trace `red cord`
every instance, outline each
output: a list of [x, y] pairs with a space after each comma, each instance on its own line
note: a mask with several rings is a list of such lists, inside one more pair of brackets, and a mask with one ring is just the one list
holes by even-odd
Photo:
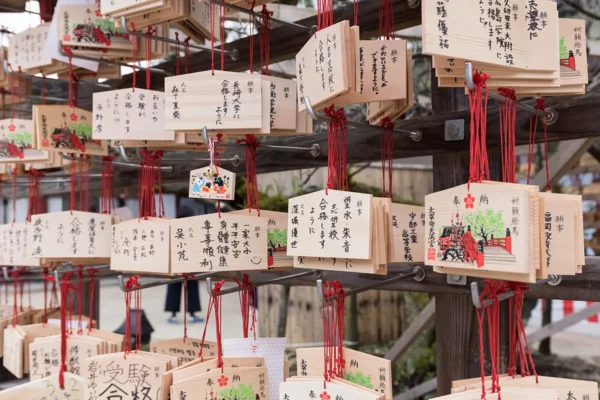
[[484, 74], [474, 73], [473, 78], [476, 88], [474, 91], [469, 91], [469, 97], [471, 117], [470, 126], [471, 135], [470, 142], [470, 155], [471, 153], [469, 182], [479, 182], [489, 179], [489, 169], [487, 153], [486, 137], [487, 115], [488, 93], [486, 89], [484, 97], [483, 92], [486, 87], [486, 82], [490, 75]]
[[[132, 92], [135, 92], [137, 81], [136, 65], [137, 61], [137, 56], [138, 46], [137, 48], [138, 39], [137, 35], [133, 35], [132, 38], [132, 73]], [[135, 28], [135, 25], [132, 21], [131, 23], [132, 27], [134, 33], [138, 33], [137, 32]]]
[[354, 9], [354, 26], [358, 26], [358, 18], [359, 8], [359, 4], [358, 0], [354, 0], [354, 5], [353, 3]]
[[10, 274], [13, 278], [13, 292], [14, 297], [13, 312], [13, 319], [12, 326], [14, 327], [19, 324], [18, 323], [18, 316], [19, 312], [18, 301], [17, 293], [18, 295], [19, 277], [19, 271], [17, 267], [15, 267], [10, 273]]
[[17, 172], [16, 168], [13, 168], [12, 183], [12, 199], [13, 213], [13, 217], [12, 223], [13, 225], [16, 221], [16, 205], [17, 191], [16, 182]]
[[94, 327], [93, 315], [94, 307], [94, 297], [96, 281], [96, 274], [99, 270], [95, 268], [88, 268], [87, 271], [90, 278], [89, 291], [89, 304], [88, 327], [88, 334], [92, 331]]
[[195, 276], [194, 272], [189, 274], [183, 274], [183, 284], [184, 318], [184, 331], [183, 342], [185, 343], [186, 340], [188, 336], [187, 331], [187, 323], [188, 301], [188, 295], [187, 297], [188, 289], [188, 280], [189, 278], [193, 278]]
[[[380, 147], [382, 166], [382, 197], [386, 197], [386, 193], [391, 198], [393, 198], [392, 184], [393, 182], [393, 162], [394, 154], [393, 156], [394, 134], [394, 124], [388, 117], [382, 118], [381, 125], [385, 128], [380, 131]], [[388, 191], [386, 192], [386, 176], [387, 174], [388, 186]]]
[[67, 321], [68, 297], [69, 291], [73, 289], [73, 286], [69, 283], [73, 273], [62, 274], [61, 289], [61, 305], [60, 309], [61, 317], [61, 362], [59, 374], [59, 385], [61, 389], [64, 389], [64, 385], [65, 381], [64, 377], [64, 373], [67, 372], [67, 334], [68, 336]]
[[149, 25], [146, 35], [146, 59], [147, 63], [146, 67], [146, 89], [149, 90], [151, 89], [151, 72], [150, 65], [152, 57], [152, 35], [157, 31], [150, 26]]
[[141, 334], [140, 327], [138, 327], [138, 320], [142, 317], [137, 314], [141, 312], [141, 290], [135, 290], [139, 285], [139, 275], [137, 275], [129, 278], [125, 285], [126, 290], [125, 295], [126, 320], [125, 323], [125, 334], [124, 357], [131, 352], [131, 308], [132, 292], [136, 291], [135, 295], [134, 304], [136, 314], [135, 318], [136, 327], [135, 350], [137, 351], [140, 344]]
[[83, 302], [83, 271], [84, 265], [77, 265], [77, 275], [78, 283], [76, 291], [77, 293], [77, 307], [78, 325], [77, 334], [80, 335], [83, 333], [82, 317], [83, 318], [82, 312], [83, 306], [82, 308]]
[[184, 58], [185, 74], [188, 74], [189, 72], [189, 56], [190, 48], [189, 43], [191, 39], [189, 36], [184, 40]]
[[217, 362], [219, 368], [223, 368], [222, 353], [222, 330], [221, 326], [222, 320], [221, 290], [226, 281], [223, 280], [214, 284], [212, 291], [212, 295], [209, 304], [207, 313], [205, 326], [203, 334], [198, 357], [203, 361], [203, 352], [206, 334], [211, 311], [214, 309], [215, 315], [215, 325], [217, 348]]
[[176, 43], [175, 50], [175, 73], [177, 77], [180, 73], [180, 48], [179, 33], [175, 32]]
[[347, 120], [343, 108], [336, 110], [333, 105], [324, 110], [326, 115], [331, 119], [328, 123], [328, 176], [327, 189], [344, 190], [348, 190], [348, 178], [346, 164]]
[[251, 4], [250, 10], [249, 25], [250, 23], [249, 32], [249, 46], [250, 50], [249, 55], [249, 68], [251, 75], [254, 71], [254, 32], [256, 24], [255, 20], [256, 20], [254, 9], [257, 1], [253, 0]]
[[44, 105], [46, 104], [45, 94], [46, 92], [46, 77], [43, 71], [40, 71], [42, 76], [41, 89], [41, 104]]
[[226, 40], [225, 33], [225, 14], [226, 4], [225, 0], [222, 0], [220, 10], [220, 50], [221, 48], [220, 56], [221, 70], [224, 71], [225, 61], [225, 54], [224, 49]]
[[270, 39], [270, 23], [273, 12], [268, 10], [264, 3], [261, 11], [262, 17], [262, 24], [259, 31], [260, 45], [260, 50], [261, 72], [267, 76], [269, 75], [269, 71]]
[[113, 199], [113, 179], [112, 162], [115, 158], [112, 156], [102, 156], [101, 175], [101, 213], [110, 215], [112, 213]]

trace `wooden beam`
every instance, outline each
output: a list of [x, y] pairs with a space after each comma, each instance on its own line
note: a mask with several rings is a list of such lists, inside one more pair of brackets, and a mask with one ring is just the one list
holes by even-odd
[[437, 377], [430, 380], [420, 384], [402, 393], [395, 396], [393, 400], [414, 400], [419, 398], [436, 390], [437, 386]]
[[[596, 138], [586, 138], [560, 142], [556, 151], [549, 159], [549, 179], [550, 185], [554, 185], [578, 162], [582, 155], [590, 149], [596, 141]], [[537, 173], [532, 182], [533, 185], [538, 185], [542, 191], [546, 188], [546, 166], [543, 164], [543, 168]]]
[[435, 301], [433, 298], [419, 314], [408, 328], [394, 344], [390, 350], [383, 357], [394, 362], [404, 354], [421, 335], [426, 330], [433, 326], [433, 324], [435, 317]]
[[600, 313], [600, 302], [589, 306], [582, 310], [567, 316], [560, 320], [545, 326], [532, 333], [527, 335], [527, 340], [530, 345], [552, 336], [557, 333], [561, 332], [574, 325], [590, 317]]

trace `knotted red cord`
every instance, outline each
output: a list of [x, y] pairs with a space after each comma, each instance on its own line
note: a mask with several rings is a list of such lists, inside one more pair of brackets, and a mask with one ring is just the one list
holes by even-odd
[[254, 32], [256, 24], [256, 18], [254, 8], [256, 4], [256, 0], [253, 0], [250, 7], [249, 20], [249, 49], [250, 47], [249, 56], [249, 68], [251, 75], [254, 71]]
[[254, 331], [254, 338], [256, 341], [256, 332], [255, 328], [256, 318], [256, 306], [252, 299], [256, 297], [256, 289], [252, 283], [250, 282], [248, 274], [244, 274], [242, 282], [239, 282], [234, 276], [233, 280], [240, 288], [239, 297], [242, 319], [242, 327], [244, 338], [249, 338], [249, 331]]
[[254, 135], [246, 134], [245, 139], [238, 139], [237, 142], [246, 145], [245, 153], [246, 157], [246, 175], [247, 197], [248, 208], [250, 213], [255, 208], [258, 212], [258, 216], [260, 216], [259, 191], [258, 186], [256, 168], [256, 154], [257, 148], [261, 145]]
[[[47, 310], [48, 309], [47, 286], [48, 282], [52, 282], [54, 287], [55, 287], [56, 283], [54, 276], [48, 274], [49, 269], [45, 267], [44, 269], [43, 267], [43, 276], [44, 298], [44, 307], [43, 324], [47, 324], [48, 319], [48, 315]], [[51, 295], [50, 304], [50, 308], [52, 308], [52, 297]]]
[[328, 27], [333, 24], [333, 0], [317, 0], [317, 16], [318, 20], [317, 27], [319, 31]]
[[345, 300], [346, 296], [345, 291], [339, 282], [334, 281], [332, 282], [326, 282], [323, 288], [322, 319], [323, 325], [324, 353], [324, 385], [333, 378], [342, 377], [345, 364], [343, 356], [344, 323], [345, 315]]
[[129, 278], [125, 285], [126, 290], [125, 295], [126, 320], [125, 323], [125, 334], [124, 357], [131, 352], [131, 308], [132, 292], [135, 292], [134, 304], [136, 329], [135, 348], [135, 352], [141, 348], [141, 290], [134, 290], [139, 287], [139, 275], [136, 275]]
[[[393, 156], [394, 134], [394, 124], [388, 117], [382, 118], [381, 124], [384, 129], [380, 131], [380, 147], [382, 166], [382, 197], [386, 197], [386, 193], [389, 198], [393, 198], [392, 184], [393, 180]], [[386, 175], [387, 173], [388, 187], [388, 191], [386, 192]]]
[[347, 121], [343, 107], [336, 110], [333, 105], [324, 110], [325, 114], [331, 119], [328, 123], [328, 176], [327, 189], [344, 190], [348, 190], [348, 178], [346, 164]]
[[[470, 141], [470, 172], [469, 183], [478, 182], [489, 179], [489, 170], [486, 141], [487, 112], [488, 94], [486, 87], [486, 82], [489, 77], [487, 74], [473, 73], [473, 80], [476, 87], [474, 91], [469, 91], [470, 113], [471, 113], [470, 130], [471, 134]], [[485, 88], [485, 96], [483, 93]]]
[[88, 328], [88, 334], [92, 331], [94, 327], [93, 315], [94, 307], [94, 297], [96, 281], [96, 274], [99, 270], [95, 268], [88, 268], [87, 271], [90, 278], [89, 289], [89, 305]]
[[28, 206], [26, 220], [27, 222], [31, 222], [31, 216], [41, 213], [41, 199], [39, 185], [39, 178], [44, 176], [44, 173], [33, 168], [28, 171]]
[[515, 127], [517, 107], [517, 100], [513, 89], [499, 88], [498, 91], [505, 99], [504, 103], [499, 102], [498, 106], [499, 110], [500, 132], [500, 138], [502, 161], [502, 178], [503, 182], [512, 183], [516, 183], [515, 147]]
[[13, 218], [12, 222], [13, 226], [16, 221], [16, 207], [17, 189], [16, 185], [17, 171], [15, 166], [12, 171], [12, 198]]
[[269, 76], [269, 66], [270, 44], [270, 23], [273, 12], [268, 10], [264, 3], [261, 11], [262, 17], [262, 23], [259, 30], [260, 46], [260, 52], [261, 72], [265, 75]]
[[[139, 215], [139, 218], [156, 217], [164, 217], [164, 204], [162, 194], [161, 161], [163, 155], [162, 151], [150, 151], [145, 149], [140, 151], [145, 161], [141, 162], [140, 177]], [[155, 197], [157, 185], [158, 187], [158, 211], [157, 209]]]
[[101, 173], [101, 213], [106, 214], [111, 214], [113, 205], [113, 175], [112, 162], [115, 158], [112, 156], [102, 156]]
[[221, 290], [226, 281], [222, 280], [222, 281], [215, 283], [213, 289], [207, 312], [205, 327], [203, 333], [198, 357], [203, 361], [203, 351], [208, 324], [212, 310], [214, 309], [215, 317], [215, 326], [216, 334], [218, 367], [223, 368], [222, 353], [222, 332], [221, 327], [222, 317]]
[[14, 327], [19, 324], [18, 323], [18, 313], [19, 315], [18, 299], [17, 295], [19, 291], [19, 271], [17, 267], [13, 267], [15, 268], [10, 272], [10, 274], [13, 278], [13, 288], [14, 294], [13, 292], [14, 297], [13, 312], [13, 319], [12, 326]]
[[192, 273], [189, 274], [185, 273], [187, 274], [183, 274], [183, 287], [184, 315], [184, 331], [183, 342], [185, 343], [186, 340], [188, 336], [187, 331], [187, 323], [188, 301], [188, 295], [187, 297], [188, 289], [188, 279], [190, 278], [194, 278], [196, 274]]
[[76, 290], [77, 296], [77, 309], [78, 325], [77, 334], [80, 335], [83, 333], [83, 324], [82, 322], [83, 316], [82, 312], [83, 308], [83, 283], [84, 285], [83, 278], [83, 271], [84, 265], [76, 265], [77, 271], [77, 279], [78, 281]]
[[146, 67], [146, 89], [149, 90], [151, 89], [151, 71], [150, 67], [152, 56], [152, 35], [157, 31], [150, 26], [149, 25], [146, 35], [146, 59], [147, 63]]
[[394, 28], [393, 7], [392, 0], [378, 0], [379, 22], [379, 35], [381, 39], [388, 40], [393, 40], [394, 36]]
[[179, 33], [175, 32], [176, 43], [175, 50], [175, 74], [178, 75], [180, 74], [180, 48]]
[[61, 289], [61, 305], [60, 309], [61, 317], [61, 363], [59, 373], [59, 385], [61, 389], [64, 389], [64, 382], [65, 384], [64, 374], [67, 370], [67, 336], [68, 334], [67, 323], [68, 295], [70, 290], [75, 288], [69, 283], [73, 273], [62, 274]]

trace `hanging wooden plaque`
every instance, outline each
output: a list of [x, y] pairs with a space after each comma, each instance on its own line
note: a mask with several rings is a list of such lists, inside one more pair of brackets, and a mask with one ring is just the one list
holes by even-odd
[[[543, 0], [506, 0], [502, 7], [473, 0], [462, 2], [447, 1], [441, 4], [434, 0], [424, 0], [422, 7], [423, 31], [423, 53], [452, 57], [508, 67], [537, 70], [555, 70], [555, 55], [554, 51], [544, 52], [540, 50], [551, 48], [556, 39], [555, 22], [548, 17], [556, 16], [556, 3]], [[511, 20], [509, 24], [503, 23], [507, 19]]]
[[124, 12], [149, 12], [156, 8], [160, 8], [164, 5], [165, 1], [155, 0], [121, 0], [117, 1], [111, 0], [100, 0], [100, 9], [102, 14], [111, 16], [114, 14]]
[[[293, 266], [293, 258], [287, 255], [287, 229], [288, 217], [287, 213], [267, 210], [260, 210], [260, 218], [265, 218], [267, 222], [268, 251], [269, 268], [280, 268]], [[244, 209], [230, 212], [230, 214], [247, 215], [258, 216], [258, 210], [253, 210]]]
[[192, 379], [174, 384], [171, 388], [171, 398], [179, 399], [202, 398], [251, 400], [262, 399], [266, 400], [271, 399], [278, 399], [278, 397], [269, 397], [269, 388], [266, 382], [268, 377], [266, 368], [226, 368], [222, 371], [219, 369], [207, 372]]
[[0, 225], [0, 236], [2, 240], [0, 243], [0, 261], [2, 265], [11, 266], [26, 266], [31, 267], [40, 266], [40, 259], [31, 256], [32, 252], [30, 231], [33, 226], [29, 223], [15, 223], [11, 224]]
[[[198, 359], [183, 365], [173, 371], [173, 384], [177, 383], [187, 381], [207, 372], [218, 369], [218, 360], [215, 358], [204, 361]], [[224, 368], [264, 368], [264, 357], [222, 357], [223, 365]]]
[[202, 339], [186, 338], [185, 342], [182, 338], [180, 339], [176, 339], [160, 341], [152, 341], [150, 344], [150, 351], [154, 353], [170, 355], [176, 357], [180, 360], [180, 363], [186, 363], [197, 359], [200, 349], [203, 348], [203, 357], [208, 359], [217, 357], [217, 344], [214, 342], [205, 341], [203, 346]]
[[19, 379], [23, 378], [23, 359], [24, 339], [22, 334], [16, 327], [10, 326], [4, 330], [3, 355], [3, 366], [17, 378]]
[[267, 220], [258, 217], [227, 214], [218, 215], [217, 213], [173, 220], [171, 224], [172, 247], [171, 252], [171, 267], [173, 273], [184, 273], [214, 271], [227, 271], [268, 269], [267, 230]]
[[269, 103], [269, 126], [271, 130], [296, 130], [297, 104], [297, 89], [296, 82], [292, 80], [270, 76], [262, 76], [263, 81], [269, 82], [268, 105]]
[[170, 369], [168, 361], [157, 358], [153, 358], [132, 353], [125, 355], [122, 352], [88, 358], [84, 362], [84, 369], [86, 376], [85, 399], [92, 399], [96, 398], [107, 400], [122, 397], [123, 399], [147, 396], [152, 399], [162, 398], [163, 375]]
[[[351, 349], [343, 348], [343, 355], [344, 362], [342, 379], [375, 391], [384, 394], [387, 399], [392, 399], [392, 374], [391, 361], [386, 359], [374, 356]], [[320, 348], [301, 348], [296, 351], [298, 363], [298, 376], [303, 377], [321, 377], [324, 375], [323, 368], [324, 350], [321, 346]]]
[[112, 226], [111, 245], [111, 270], [136, 272], [159, 273], [167, 274], [171, 272], [170, 265], [170, 220], [158, 218], [150, 218], [146, 219], [134, 219], [118, 223]]
[[49, 155], [47, 151], [41, 151], [36, 149], [37, 142], [34, 132], [34, 121], [30, 120], [14, 119], [5, 119], [0, 121], [0, 163], [30, 162], [35, 161], [45, 161], [49, 159]]
[[64, 389], [60, 389], [59, 379], [58, 375], [49, 376], [42, 379], [5, 389], [0, 392], [0, 400], [12, 400], [16, 399], [39, 400], [84, 400], [84, 391], [85, 381], [83, 377], [77, 376], [66, 372], [64, 375], [65, 382]]
[[[486, 396], [486, 400], [499, 400], [503, 399], [510, 400], [520, 400], [524, 398], [534, 400], [550, 400], [563, 399], [557, 395], [557, 391], [553, 389], [529, 388], [518, 388], [502, 386], [500, 397], [499, 392], [493, 393], [489, 392]], [[482, 389], [476, 389], [467, 391], [434, 398], [431, 400], [480, 400], [482, 396]]]
[[298, 102], [299, 111], [305, 111], [304, 96], [308, 96], [314, 108], [348, 91], [349, 87], [349, 68], [346, 62], [346, 39], [349, 35], [349, 21], [342, 21], [312, 35], [308, 41], [296, 56], [296, 67]]
[[[24, 374], [29, 374], [30, 362], [29, 358], [30, 354], [29, 349], [30, 344], [36, 339], [60, 334], [60, 327], [51, 324], [35, 323], [36, 324], [19, 326], [18, 329], [24, 334], [23, 359], [23, 368]], [[38, 315], [34, 315], [34, 321], [37, 316]], [[42, 309], [42, 316], [44, 312]]]
[[15, 68], [20, 67], [25, 70], [37, 69], [52, 65], [53, 61], [45, 52], [46, 42], [50, 24], [41, 24], [36, 27], [28, 29], [22, 32], [16, 34], [9, 37], [9, 45], [8, 62]]
[[224, 200], [234, 200], [235, 196], [235, 190], [236, 174], [223, 168], [208, 166], [190, 171], [189, 198], [196, 198], [213, 199]]
[[586, 30], [586, 21], [582, 19], [573, 19], [559, 18], [559, 50], [560, 78], [561, 86], [566, 85], [584, 85], [588, 83], [587, 41]]
[[[29, 345], [30, 377], [32, 381], [45, 378], [44, 377], [58, 374], [60, 370], [61, 360], [61, 336], [54, 336], [35, 340], [34, 342]], [[80, 376], [86, 376], [87, 372], [84, 368], [84, 360], [102, 353], [99, 339], [93, 338], [86, 335], [72, 335], [67, 338], [67, 353], [69, 358], [67, 365], [68, 372]]]
[[321, 191], [289, 199], [288, 212], [288, 243], [287, 254], [293, 256], [324, 257], [360, 259], [370, 259], [371, 255], [371, 205], [372, 195], [333, 190]]
[[391, 247], [392, 253], [391, 262], [425, 262], [423, 242], [425, 242], [425, 208], [421, 206], [415, 206], [393, 203], [391, 205], [391, 227], [393, 244]]
[[37, 258], [77, 259], [96, 258], [110, 258], [110, 235], [111, 219], [110, 215], [77, 211], [66, 211], [53, 213], [40, 214], [32, 216], [31, 228], [29, 230], [29, 236], [28, 247], [31, 251], [30, 256]]
[[383, 396], [372, 393], [337, 382], [327, 382], [325, 389], [323, 385], [323, 380], [321, 376], [321, 379], [293, 379], [281, 383], [279, 391], [280, 393], [279, 400], [303, 400], [324, 399], [328, 400], [339, 399], [366, 400], [382, 400]]
[[45, 105], [43, 106], [33, 106], [33, 110], [35, 126], [37, 145], [40, 150], [57, 151], [68, 153], [96, 155], [108, 155], [108, 149], [106, 141], [92, 139], [92, 126], [93, 116], [91, 112], [76, 108], [72, 108], [67, 105]]
[[92, 4], [72, 5], [64, 5], [59, 8], [58, 20], [59, 37], [63, 46], [83, 46], [88, 48], [132, 50], [132, 43], [127, 33], [111, 19], [103, 17], [96, 5]]
[[[504, 273], [527, 274], [536, 269], [535, 259], [539, 254], [539, 248], [535, 244], [535, 240], [539, 244], [539, 238], [535, 238], [534, 229], [538, 229], [537, 212], [530, 211], [534, 201], [530, 198], [531, 186], [500, 184], [471, 183], [431, 194], [425, 197], [425, 249], [426, 263], [436, 266], [464, 269], [466, 271], [496, 271]], [[535, 216], [535, 223], [530, 217]]]
[[175, 132], [164, 129], [164, 92], [136, 88], [134, 92], [130, 89], [125, 89], [93, 93], [93, 139], [130, 140], [175, 140]]
[[176, 130], [201, 130], [204, 126], [208, 129], [260, 129], [262, 125], [262, 108], [261, 77], [257, 75], [245, 74], [239, 74], [234, 78], [229, 74], [222, 76], [218, 74], [212, 75], [201, 72], [165, 78], [165, 128]]

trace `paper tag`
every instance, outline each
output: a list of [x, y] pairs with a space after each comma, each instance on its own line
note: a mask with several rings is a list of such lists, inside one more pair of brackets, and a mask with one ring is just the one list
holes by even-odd
[[217, 213], [173, 220], [171, 224], [172, 245], [171, 256], [172, 273], [185, 273], [211, 271], [259, 270], [268, 268], [267, 231], [267, 223], [266, 219], [250, 216], [233, 215], [225, 213], [220, 216]]
[[218, 168], [209, 166], [190, 171], [190, 175], [189, 198], [217, 199], [222, 200], [234, 200], [235, 196], [235, 187], [236, 177], [235, 173], [229, 171], [223, 168]]
[[112, 226], [111, 245], [111, 269], [119, 271], [170, 273], [170, 224], [169, 220], [151, 219], [132, 219]]
[[57, 151], [78, 154], [103, 155], [108, 155], [108, 149], [106, 141], [92, 139], [92, 113], [78, 108], [72, 108], [67, 105], [49, 105], [47, 106], [33, 106], [37, 142], [39, 150]]
[[333, 190], [321, 191], [288, 199], [288, 242], [287, 255], [296, 256], [370, 259], [371, 255], [370, 225], [371, 219], [371, 205], [372, 195]]
[[110, 258], [110, 235], [111, 217], [108, 215], [77, 211], [66, 211], [53, 213], [40, 214], [32, 216], [32, 222], [29, 231], [29, 242], [30, 256], [37, 258]]
[[264, 357], [268, 375], [269, 400], [279, 400], [279, 385], [283, 380], [283, 372], [286, 338], [257, 338], [256, 340], [252, 338], [246, 339], [225, 339], [223, 343], [223, 356], [245, 356], [249, 357], [254, 356], [260, 356]]
[[36, 143], [34, 131], [34, 121], [30, 120], [14, 119], [5, 119], [0, 121], [0, 163], [9, 162], [21, 162], [44, 161], [49, 159], [48, 152], [35, 149]]
[[93, 139], [128, 140], [174, 140], [175, 136], [174, 131], [164, 130], [164, 93], [162, 92], [136, 88], [135, 91], [127, 89], [93, 93]]

